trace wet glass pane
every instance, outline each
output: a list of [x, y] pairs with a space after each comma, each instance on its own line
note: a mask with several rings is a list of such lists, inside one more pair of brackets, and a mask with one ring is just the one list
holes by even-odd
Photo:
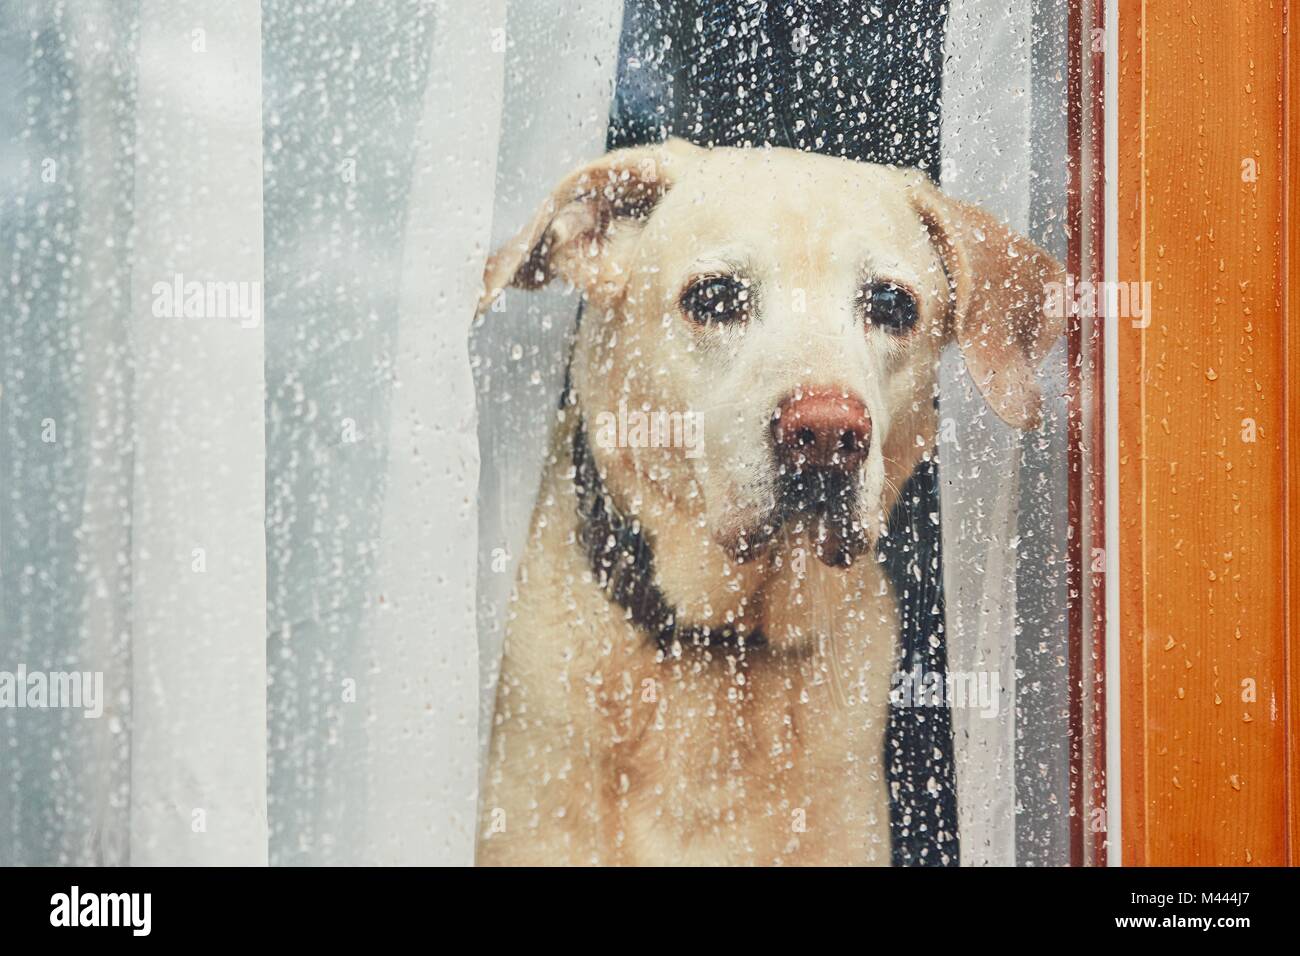
[[0, 856], [0, 864], [679, 864], [1074, 865], [1104, 862], [1106, 843], [1100, 396], [1102, 318], [1077, 293], [1100, 269], [1097, 5], [1066, 0], [789, 0], [496, 0], [489, 3], [88, 0], [0, 5], [0, 166]]

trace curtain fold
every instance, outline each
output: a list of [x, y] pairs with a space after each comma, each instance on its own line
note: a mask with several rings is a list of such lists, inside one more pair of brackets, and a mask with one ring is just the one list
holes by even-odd
[[103, 715], [90, 721], [77, 710], [0, 710], [0, 828], [0, 865], [117, 864], [128, 862], [130, 661], [130, 527], [123, 503], [131, 488], [130, 261], [133, 168], [131, 107], [136, 73], [136, 4], [89, 0], [73, 10], [57, 5], [9, 5], [0, 18], [0, 86], [14, 94], [0, 99], [0, 254], [8, 274], [0, 288], [0, 673], [68, 671], [103, 675]]
[[[1067, 518], [1064, 345], [1047, 356], [1039, 373], [1045, 396], [1042, 429], [1024, 435], [1002, 423], [984, 402], [954, 346], [945, 351], [940, 368], [940, 474], [949, 672], [959, 680], [973, 675], [997, 683], [996, 710], [970, 706], [953, 708], [953, 721], [962, 866], [1068, 863], [1068, 728], [1060, 717], [1070, 675], [1064, 670], [1067, 596], [1063, 585]], [[1068, 157], [1064, 123], [1066, 6], [1058, 0], [952, 0], [945, 43], [942, 184], [946, 193], [979, 204], [1065, 261], [1067, 243], [1064, 209]]]
[[131, 862], [135, 864], [265, 864], [267, 860], [264, 446], [263, 419], [261, 13], [259, 0], [233, 0], [216, 8], [199, 0], [143, 0], [141, 18], [135, 150], [136, 166], [131, 339], [134, 374], [134, 470], [132, 494], [132, 567]]
[[[1016, 602], [1015, 583], [1020, 436], [993, 414], [975, 387], [955, 347], [947, 349], [940, 368], [941, 418], [939, 450], [949, 674], [998, 677], [998, 709], [993, 717], [971, 706], [953, 708], [953, 725], [962, 866], [1015, 865]], [[1030, 203], [1031, 73], [1032, 0], [954, 0], [949, 11], [946, 34], [941, 179], [946, 193], [981, 205], [1022, 233], [1028, 232]]]
[[[365, 622], [361, 639], [373, 664], [366, 683], [371, 712], [367, 727], [368, 769], [376, 782], [366, 809], [366, 835], [358, 856], [364, 864], [473, 865], [478, 759], [478, 646], [475, 613], [475, 564], [467, 558], [477, 552], [479, 457], [474, 389], [468, 359], [469, 325], [480, 293], [482, 269], [490, 238], [505, 59], [486, 25], [504, 25], [506, 0], [492, 0], [475, 8], [449, 2], [439, 5], [428, 80], [416, 138], [401, 271], [400, 322], [393, 374], [386, 491], [372, 594], [382, 595]], [[455, 108], [467, 89], [476, 91], [472, 108]]]

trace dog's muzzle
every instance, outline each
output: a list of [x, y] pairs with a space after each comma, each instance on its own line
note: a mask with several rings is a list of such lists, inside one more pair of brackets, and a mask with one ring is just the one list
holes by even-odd
[[869, 541], [857, 518], [861, 470], [871, 444], [872, 424], [864, 402], [844, 389], [800, 389], [780, 403], [772, 418], [771, 433], [778, 470], [777, 510], [784, 522], [796, 521], [796, 530], [807, 531], [817, 557], [830, 567], [847, 567], [868, 548]]

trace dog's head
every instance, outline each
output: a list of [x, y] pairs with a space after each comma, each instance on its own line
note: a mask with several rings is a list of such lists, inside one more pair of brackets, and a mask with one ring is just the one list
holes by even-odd
[[[697, 496], [710, 535], [737, 562], [756, 557], [782, 531], [804, 533], [827, 565], [847, 565], [875, 542], [902, 483], [935, 437], [934, 398], [938, 352], [954, 338], [980, 391], [1003, 421], [1025, 429], [1037, 425], [1040, 403], [1035, 367], [1063, 328], [1043, 310], [1049, 283], [1064, 281], [1061, 267], [1050, 255], [978, 209], [943, 196], [921, 174], [782, 149], [702, 149], [674, 139], [662, 145], [611, 152], [563, 180], [525, 230], [487, 263], [482, 310], [508, 285], [533, 290], [560, 276], [581, 290], [588, 304], [576, 347], [573, 375], [589, 430], [601, 414], [617, 417], [617, 441], [603, 452], [677, 495]], [[698, 447], [682, 449], [679, 438], [693, 435]]]

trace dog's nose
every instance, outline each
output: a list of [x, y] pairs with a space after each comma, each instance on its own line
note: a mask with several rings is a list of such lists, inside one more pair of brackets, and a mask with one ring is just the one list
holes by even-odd
[[870, 444], [872, 424], [864, 403], [846, 390], [832, 389], [802, 389], [784, 400], [773, 415], [771, 426], [777, 457], [787, 469], [798, 470], [806, 466], [834, 469], [846, 472], [856, 469], [866, 457]]

